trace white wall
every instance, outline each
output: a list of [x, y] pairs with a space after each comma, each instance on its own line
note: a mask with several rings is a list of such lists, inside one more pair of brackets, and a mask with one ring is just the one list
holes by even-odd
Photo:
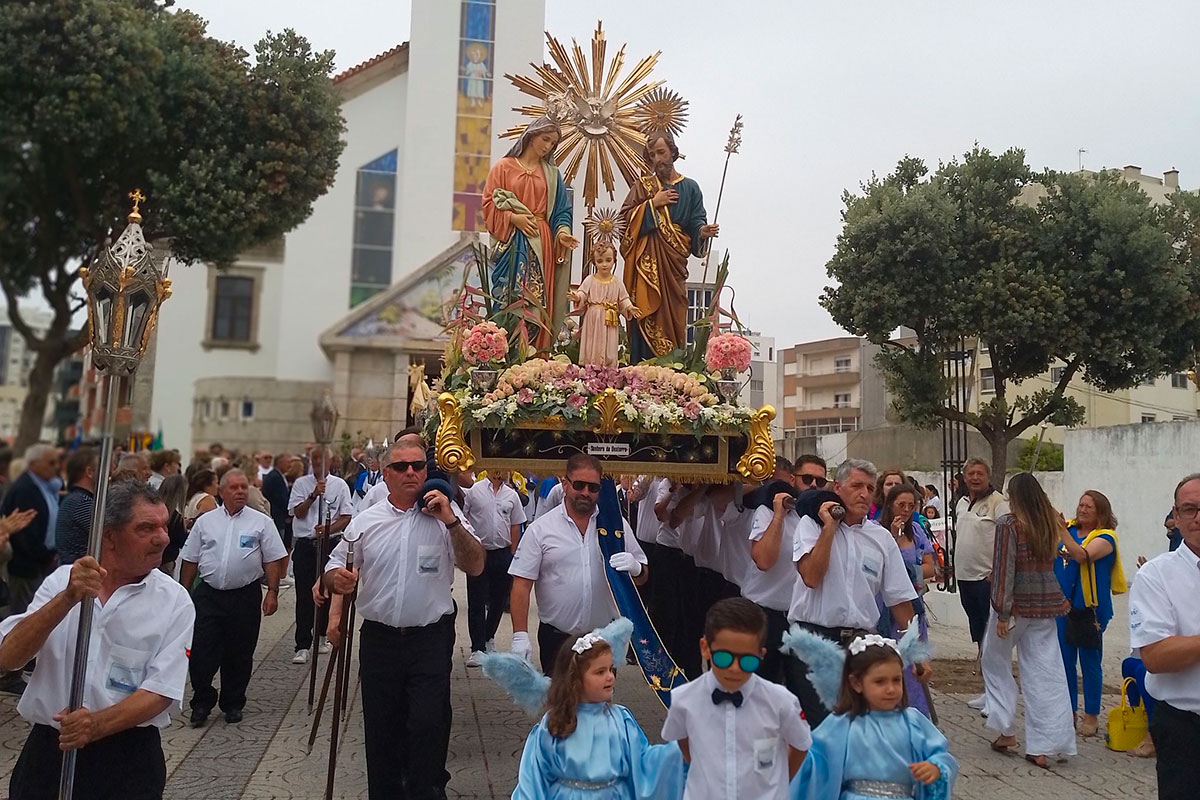
[[1200, 470], [1200, 421], [1136, 424], [1094, 429], [1079, 429], [1066, 432], [1065, 455], [1065, 496], [1071, 501], [1070, 512], [1083, 490], [1096, 489], [1108, 497], [1120, 522], [1118, 530], [1123, 562], [1128, 575], [1132, 575], [1139, 554], [1150, 557], [1164, 551], [1167, 545], [1163, 521], [1172, 506], [1174, 487], [1183, 476]]

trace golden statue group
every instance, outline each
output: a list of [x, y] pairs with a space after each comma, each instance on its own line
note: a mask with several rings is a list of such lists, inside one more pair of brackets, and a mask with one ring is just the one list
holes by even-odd
[[[555, 65], [533, 65], [536, 77], [505, 76], [541, 103], [515, 109], [533, 119], [500, 135], [516, 139], [506, 155], [492, 165], [484, 188], [482, 211], [493, 245], [478, 251], [455, 304], [437, 408], [428, 416], [427, 431], [437, 436], [439, 460], [446, 466], [527, 469], [544, 474], [560, 467], [572, 451], [602, 453], [620, 464], [619, 472], [648, 472], [719, 482], [767, 475], [774, 456], [768, 428], [774, 409], [750, 409], [737, 400], [743, 383], [737, 377], [750, 368], [751, 346], [746, 338], [725, 328], [742, 326], [720, 306], [729, 259], [719, 266], [708, 285], [707, 256], [720, 228], [709, 221], [699, 184], [676, 169], [681, 156], [675, 140], [685, 123], [687, 102], [649, 78], [658, 54], [643, 58], [623, 77], [624, 47], [606, 64], [604, 33], [598, 25], [591, 43], [592, 64], [577, 43], [570, 52], [550, 36], [547, 45]], [[694, 318], [695, 334], [689, 337], [689, 259], [705, 258], [705, 281], [714, 300]], [[629, 190], [619, 210], [596, 208], [600, 186], [615, 201], [618, 173]], [[576, 189], [583, 195], [585, 243], [575, 236], [573, 211]], [[583, 244], [582, 281], [572, 287], [572, 259]], [[737, 152], [742, 124], [738, 118], [725, 152]]]

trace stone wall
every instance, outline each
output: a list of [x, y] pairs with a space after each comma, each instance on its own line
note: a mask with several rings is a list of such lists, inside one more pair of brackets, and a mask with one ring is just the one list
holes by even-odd
[[[204, 447], [218, 441], [227, 448], [245, 453], [259, 450], [302, 452], [304, 444], [312, 440], [312, 428], [309, 414], [314, 403], [331, 385], [321, 382], [277, 380], [273, 378], [230, 377], [201, 378], [195, 382], [191, 449]], [[242, 404], [246, 401], [253, 402], [253, 417], [241, 418]], [[221, 401], [229, 402], [230, 412], [226, 417], [218, 413]], [[168, 447], [182, 447], [182, 443], [166, 441]], [[340, 422], [335, 436], [339, 435], [343, 427]], [[186, 463], [190, 450], [184, 450]], [[206, 402], [209, 413], [205, 417]]]

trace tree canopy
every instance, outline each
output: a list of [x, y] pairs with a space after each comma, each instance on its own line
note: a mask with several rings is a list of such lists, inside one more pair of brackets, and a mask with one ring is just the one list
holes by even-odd
[[[17, 444], [37, 439], [54, 366], [84, 342], [70, 335], [71, 317], [80, 306], [78, 275], [125, 224], [129, 191], [139, 186], [148, 198], [142, 209], [146, 238], [169, 240], [171, 256], [183, 262], [230, 263], [242, 249], [286, 233], [309, 216], [313, 202], [332, 183], [343, 144], [339, 95], [330, 82], [333, 52], [314, 52], [306, 40], [291, 30], [266, 35], [256, 46], [254, 59], [236, 45], [208, 37], [203, 19], [152, 0], [82, 0], [72, 3], [36, 1], [0, 5], [0, 156], [0, 282], [14, 327], [37, 354]], [[40, 338], [22, 318], [16, 301], [30, 292], [40, 292], [54, 313], [49, 332]]]
[[[860, 194], [844, 193], [843, 228], [827, 273], [838, 283], [825, 289], [821, 302], [842, 327], [883, 346], [878, 362], [902, 420], [924, 428], [948, 419], [976, 427], [992, 447], [994, 474], [1004, 477], [1006, 444], [1040, 422], [1070, 426], [1083, 422], [1084, 409], [1064, 393], [1071, 382], [1084, 381], [1105, 392], [1132, 387], [1142, 380], [1192, 365], [1198, 334], [1196, 292], [1200, 270], [1200, 208], [1194, 195], [1177, 194], [1159, 208], [1136, 186], [1109, 172], [1091, 176], [1031, 170], [1019, 148], [996, 154], [980, 147], [940, 165], [931, 176], [921, 160], [905, 157], [889, 175], [866, 182]], [[996, 394], [973, 411], [948, 407], [953, 386], [945, 368], [947, 358], [965, 342], [988, 348]], [[1051, 388], [1015, 387], [1057, 365], [1064, 368]], [[903, 325], [915, 331], [915, 345], [893, 342], [893, 333]]]

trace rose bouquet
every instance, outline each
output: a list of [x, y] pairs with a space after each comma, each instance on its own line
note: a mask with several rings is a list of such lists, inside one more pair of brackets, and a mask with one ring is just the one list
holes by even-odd
[[473, 366], [500, 364], [504, 363], [508, 350], [508, 341], [507, 336], [503, 330], [493, 322], [486, 321], [473, 326], [467, 333], [462, 344], [463, 359]]
[[711, 372], [723, 372], [728, 371], [743, 372], [751, 367], [752, 349], [749, 340], [737, 334], [725, 333], [713, 337], [709, 340], [705, 355], [706, 365]]

